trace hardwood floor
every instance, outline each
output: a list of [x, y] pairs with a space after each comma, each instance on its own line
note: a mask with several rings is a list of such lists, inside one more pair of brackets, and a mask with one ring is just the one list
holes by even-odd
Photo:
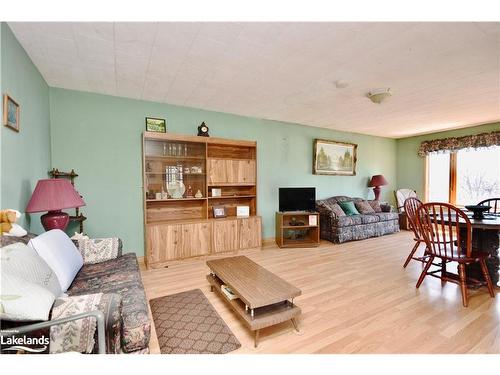
[[[205, 276], [208, 272], [206, 258], [172, 262], [168, 269], [145, 270], [142, 264], [142, 275], [148, 299], [197, 288], [201, 289], [243, 346], [236, 353], [500, 353], [500, 298], [491, 299], [486, 289], [471, 290], [469, 308], [463, 308], [459, 286], [449, 282], [442, 286], [440, 280], [430, 277], [426, 278], [418, 291], [415, 285], [421, 270], [421, 263], [412, 261], [405, 270], [402, 266], [413, 244], [410, 232], [403, 231], [397, 234], [339, 245], [326, 242], [315, 248], [281, 249], [272, 244], [260, 250], [251, 250], [240, 252], [301, 289], [303, 294], [294, 301], [302, 308], [302, 315], [299, 319], [300, 333], [295, 332], [291, 323], [284, 323], [261, 330], [259, 348], [253, 348], [253, 336], [219, 296], [211, 292]], [[151, 342], [151, 353], [160, 353], [154, 332]]]

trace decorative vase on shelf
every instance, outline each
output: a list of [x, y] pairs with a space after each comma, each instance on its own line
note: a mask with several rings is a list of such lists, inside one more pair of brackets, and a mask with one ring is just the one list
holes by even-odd
[[202, 198], [203, 196], [200, 189], [198, 189], [195, 195], [196, 198]]

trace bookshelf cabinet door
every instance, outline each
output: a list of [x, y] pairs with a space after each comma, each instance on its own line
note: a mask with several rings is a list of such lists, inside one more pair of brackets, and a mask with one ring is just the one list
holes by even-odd
[[228, 220], [214, 221], [212, 225], [213, 225], [213, 253], [219, 253], [224, 252], [233, 251], [238, 249], [238, 224], [236, 219]]
[[162, 263], [170, 260], [177, 259], [182, 257], [182, 225], [154, 225], [147, 228], [148, 233], [147, 254], [147, 258], [148, 264]]
[[207, 162], [208, 184], [212, 184], [227, 183], [228, 179], [227, 172], [228, 171], [227, 166], [227, 160], [223, 159], [208, 159]]
[[182, 234], [183, 248], [182, 253], [184, 258], [206, 255], [210, 253], [211, 247], [211, 238], [212, 224], [207, 222], [202, 223], [190, 224], [182, 224]]
[[220, 184], [240, 184], [244, 185], [249, 184], [255, 184], [256, 180], [255, 165], [256, 167], [255, 160], [224, 159], [208, 159], [207, 165], [208, 175], [208, 182], [213, 185]]
[[250, 218], [239, 219], [240, 223], [240, 227], [239, 246], [240, 249], [246, 249], [258, 247], [262, 246], [261, 231], [261, 217], [248, 217]]
[[240, 160], [235, 163], [237, 168], [236, 180], [235, 183], [249, 184], [253, 184], [256, 182], [255, 167], [255, 160]]

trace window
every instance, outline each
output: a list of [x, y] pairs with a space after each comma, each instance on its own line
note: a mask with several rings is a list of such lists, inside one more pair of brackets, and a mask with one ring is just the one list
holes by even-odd
[[439, 153], [441, 154], [432, 154], [428, 156], [428, 174], [427, 176], [428, 180], [427, 184], [428, 188], [427, 195], [427, 201], [440, 202], [449, 202], [449, 182], [450, 160], [450, 154]]
[[485, 199], [500, 196], [500, 146], [496, 148], [472, 151], [465, 150], [457, 152], [457, 166], [456, 170], [457, 186], [456, 203], [462, 205], [477, 203]]
[[483, 199], [500, 196], [500, 147], [493, 147], [493, 148], [474, 150], [462, 150], [455, 152], [443, 154], [431, 154], [427, 155], [426, 194], [427, 201], [433, 201], [448, 202], [458, 205], [476, 204]]

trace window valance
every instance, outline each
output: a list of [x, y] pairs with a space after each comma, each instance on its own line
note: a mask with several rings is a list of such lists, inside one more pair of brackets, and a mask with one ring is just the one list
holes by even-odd
[[494, 146], [500, 146], [500, 131], [495, 131], [495, 132], [459, 137], [452, 137], [448, 138], [425, 141], [421, 143], [418, 153], [418, 155], [422, 157], [433, 152], [448, 152], [457, 151], [462, 149], [491, 147]]

